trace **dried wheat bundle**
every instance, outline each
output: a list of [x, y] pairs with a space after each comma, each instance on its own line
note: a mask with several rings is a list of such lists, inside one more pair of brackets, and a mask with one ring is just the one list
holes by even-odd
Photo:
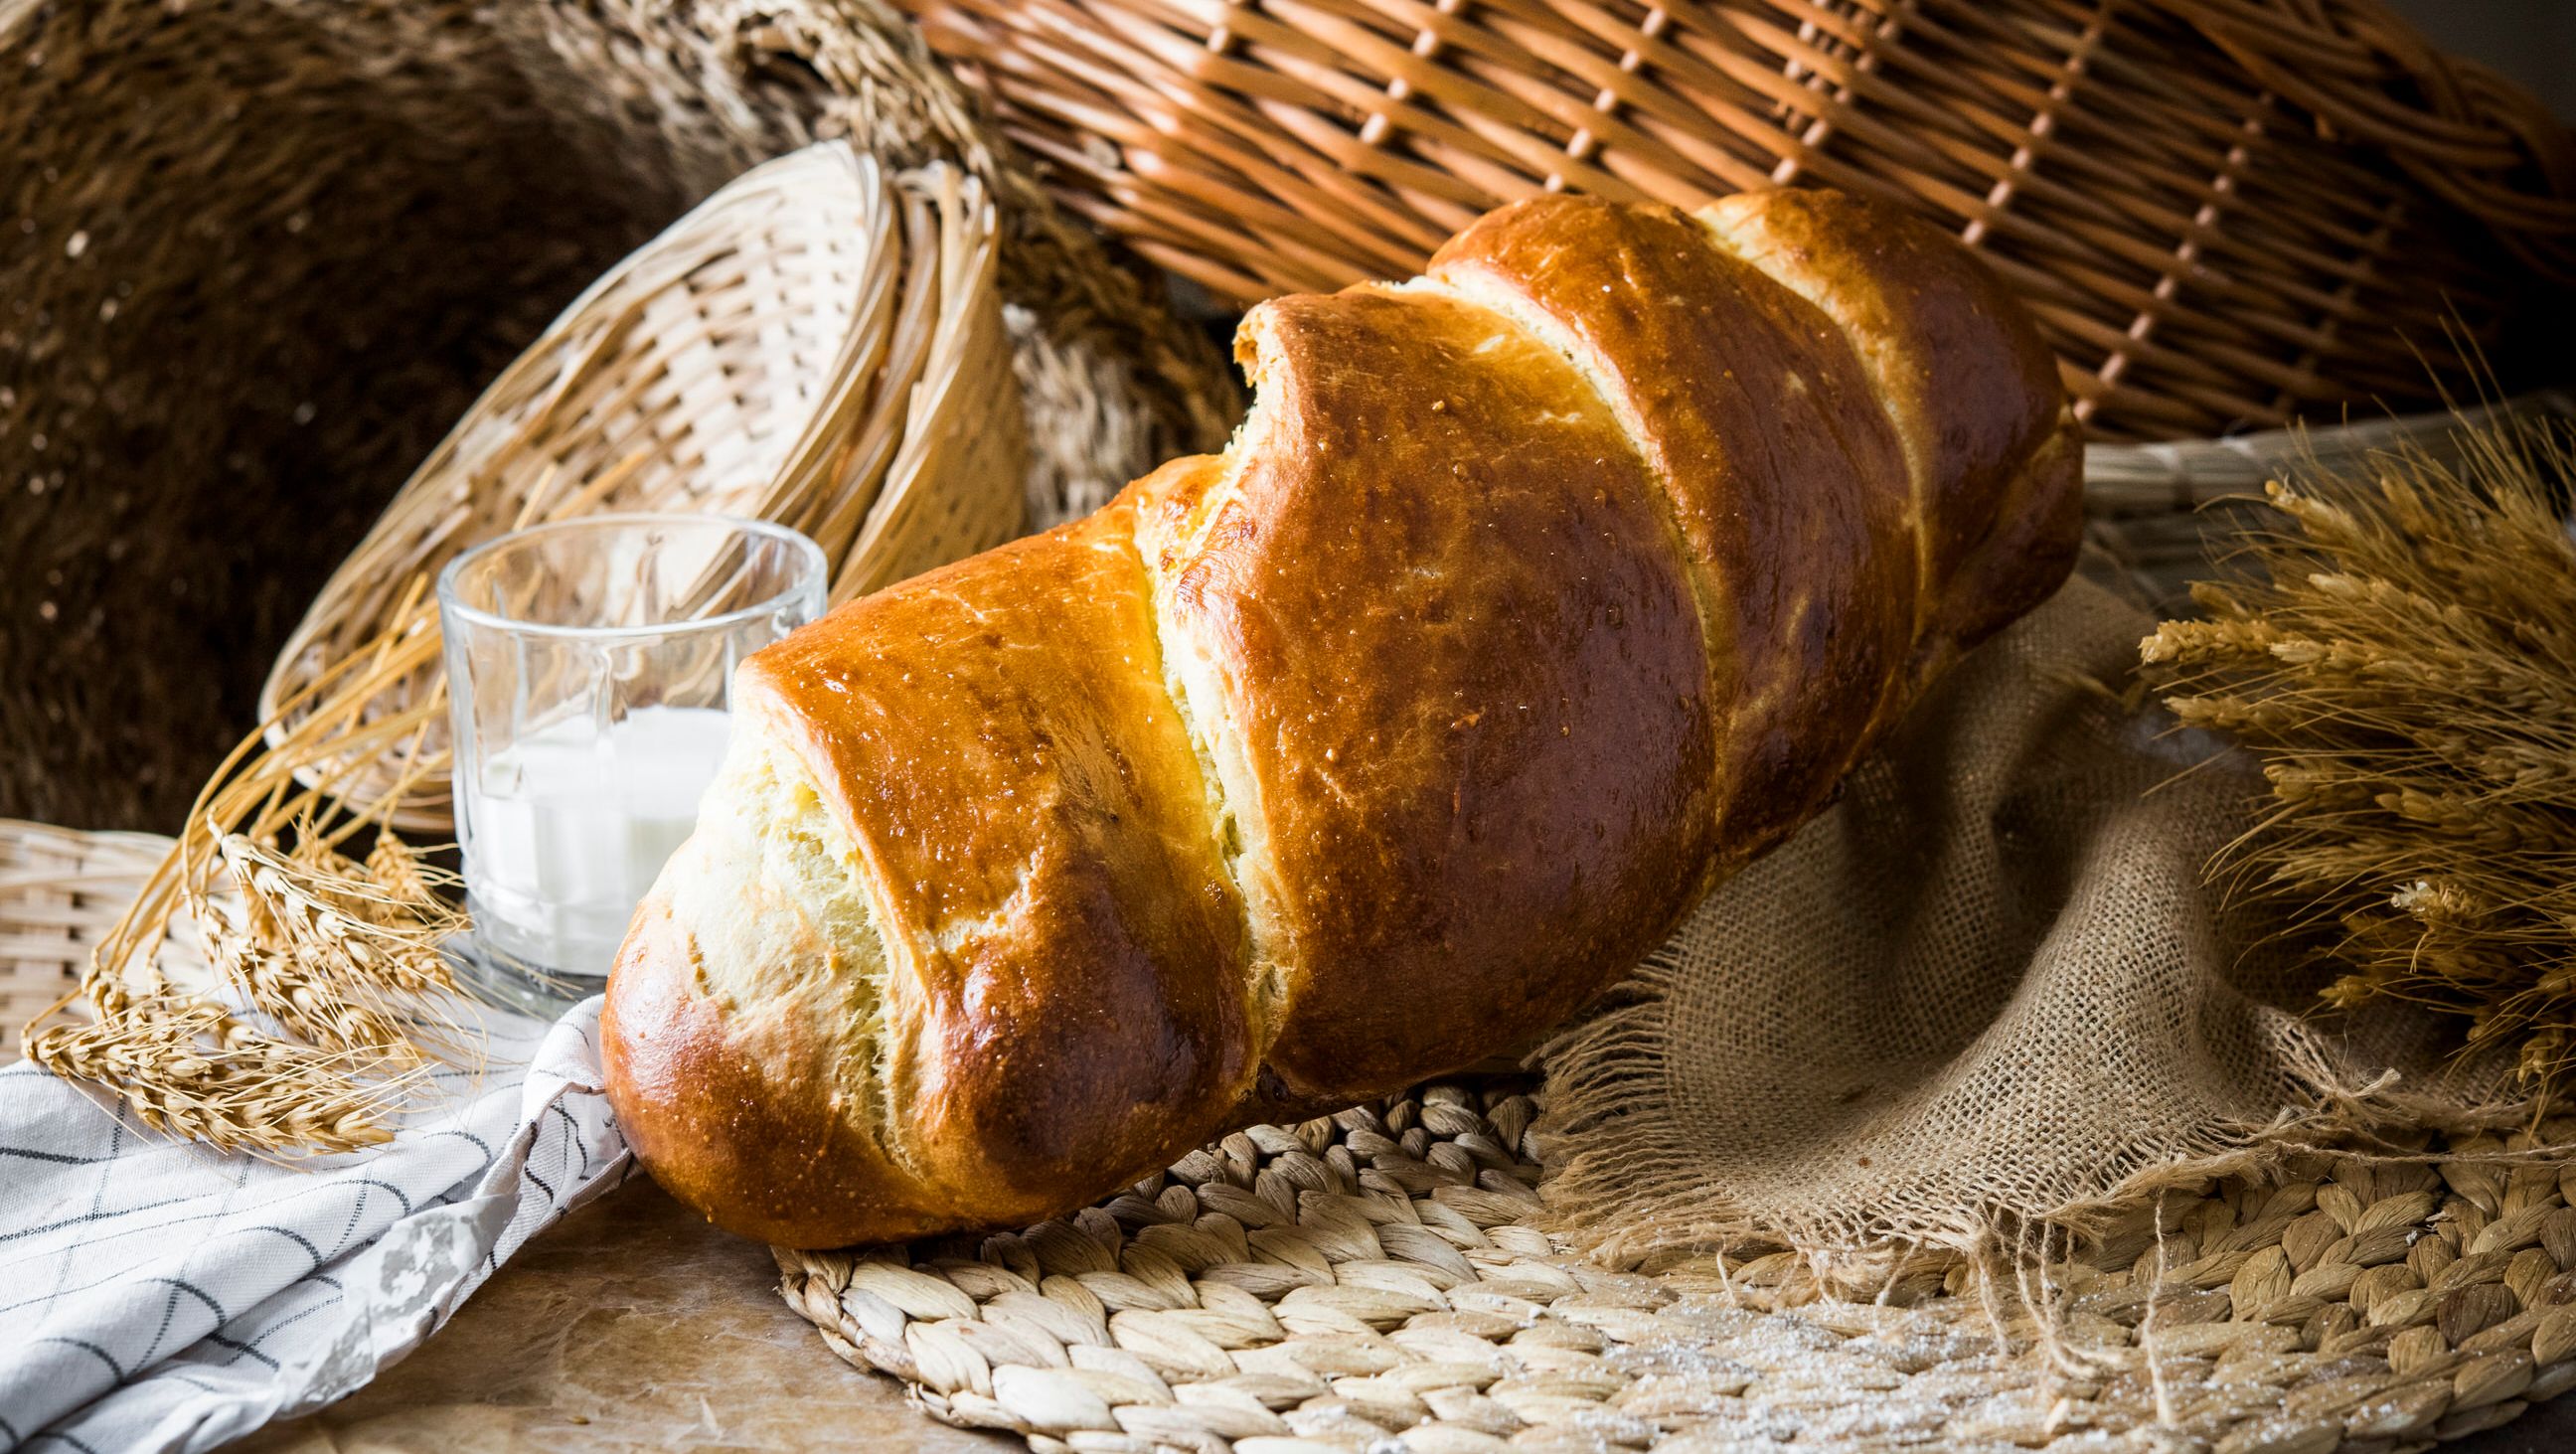
[[2234, 888], [2282, 900], [2293, 934], [2310, 937], [2345, 969], [2325, 994], [2338, 1007], [2391, 996], [2465, 1014], [2471, 1046], [2518, 1045], [2523, 1076], [2543, 1085], [2576, 1060], [2576, 550], [2560, 512], [2576, 468], [2576, 433], [2560, 421], [2511, 418], [2463, 426], [2455, 459], [2411, 447], [2376, 456], [2366, 470], [2314, 470], [2266, 490], [2285, 527], [2248, 538], [2246, 579], [2194, 587], [2208, 620], [2166, 622], [2141, 645], [2147, 665], [2183, 723], [2226, 731], [2262, 757], [2271, 787], [2266, 813], [2224, 864]]
[[[469, 1013], [434, 946], [458, 922], [438, 876], [381, 821], [401, 786], [364, 812], [333, 796], [354, 763], [396, 736], [416, 740], [436, 701], [359, 723], [353, 715], [386, 680], [417, 669], [422, 641], [435, 654], [436, 628], [415, 623], [409, 637], [342, 665], [313, 689], [343, 705], [340, 716], [307, 716], [277, 748], [250, 738], [199, 796], [189, 825], [97, 948], [80, 986], [24, 1027], [24, 1054], [58, 1074], [99, 1085], [148, 1127], [231, 1150], [276, 1155], [347, 1150], [389, 1139], [396, 1110], [426, 1082], [432, 1053], [470, 1057]], [[307, 785], [296, 782], [295, 765], [320, 759], [340, 764]], [[340, 848], [372, 827], [375, 844], [357, 861]], [[89, 1014], [45, 1024], [77, 997]], [[174, 940], [189, 948], [179, 972], [168, 962]]]
[[[996, 286], [996, 217], [978, 182], [944, 165], [892, 176], [842, 142], [814, 146], [749, 172], [595, 283], [491, 388], [419, 470], [323, 592], [283, 654], [263, 700], [264, 721], [202, 792], [180, 838], [98, 950], [81, 986], [25, 1028], [28, 1058], [111, 1091], [147, 1125], [230, 1149], [280, 1155], [335, 1152], [383, 1140], [435, 1061], [471, 1060], [475, 1009], [450, 978], [438, 944], [462, 924], [441, 880], [400, 832], [445, 829], [448, 712], [430, 582], [443, 563], [480, 540], [517, 526], [612, 510], [709, 511], [784, 521], [816, 537], [833, 568], [835, 600], [1001, 542], [1022, 526], [1025, 435]], [[161, 963], [174, 936], [201, 946], [216, 985], [185, 985]], [[78, 1000], [89, 1016], [46, 1023]]]

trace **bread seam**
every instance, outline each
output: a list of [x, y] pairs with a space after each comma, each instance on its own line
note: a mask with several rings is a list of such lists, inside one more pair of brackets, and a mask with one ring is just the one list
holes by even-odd
[[1232, 890], [1240, 919], [1246, 1022], [1249, 1039], [1246, 1072], [1257, 1080], [1277, 1035], [1288, 995], [1286, 962], [1262, 927], [1263, 915], [1255, 897], [1267, 895], [1267, 884], [1256, 884], [1244, 865], [1253, 852], [1245, 831], [1248, 819], [1266, 842], [1268, 821], [1262, 813], [1256, 776], [1245, 771], [1242, 795], [1232, 791], [1218, 759], [1216, 741], [1202, 726], [1175, 644], [1187, 645], [1188, 636], [1166, 619], [1168, 566], [1195, 561], [1216, 518], [1235, 497], [1261, 445], [1277, 428], [1277, 414], [1261, 387], [1259, 349], [1252, 341], [1258, 309], [1237, 330], [1236, 354], [1253, 384], [1253, 402], [1218, 459], [1220, 474], [1192, 503], [1183, 525], [1151, 556], [1133, 529], [1128, 532], [1128, 547], [1144, 580], [1146, 612], [1164, 692], [1192, 749], [1217, 846], [1219, 864]]
[[1256, 1053], [1247, 1057], [1247, 1068], [1255, 1071], [1274, 1036], [1275, 1009], [1281, 995], [1245, 892], [1239, 860], [1243, 854], [1237, 817], [1189, 701], [1186, 685], [1177, 678], [1161, 618], [1160, 593], [1152, 568], [1130, 531], [1125, 546], [1144, 588], [1145, 613], [1156, 655], [1155, 674], [1189, 744], [1198, 772], [1201, 796], [1217, 850], [1217, 860], [1238, 908], [1240, 957], [1243, 965], [1246, 1024]]
[[[859, 1102], [850, 1118], [890, 1161], [912, 1174], [916, 1163], [893, 1144], [889, 1132], [896, 1123], [887, 1066], [894, 961], [876, 877], [862, 833], [840, 814], [791, 736], [769, 730], [768, 716], [748, 693], [737, 695], [736, 739], [707, 799], [730, 803], [731, 823], [718, 825], [723, 832], [746, 834], [753, 868], [764, 888], [792, 905], [828, 949], [812, 971], [821, 992], [840, 991], [838, 1011], [863, 1010], [851, 1047], [859, 1055], [834, 1055], [835, 1085]], [[832, 882], [843, 884], [860, 920], [855, 930], [876, 944], [880, 963], [876, 973], [864, 973], [844, 951], [848, 941], [823, 894]], [[693, 980], [725, 1004], [740, 999], [731, 986], [717, 987], [706, 975], [703, 947], [692, 933]], [[792, 865], [808, 856], [824, 867], [820, 876], [798, 872]], [[857, 981], [852, 995], [842, 980]]]

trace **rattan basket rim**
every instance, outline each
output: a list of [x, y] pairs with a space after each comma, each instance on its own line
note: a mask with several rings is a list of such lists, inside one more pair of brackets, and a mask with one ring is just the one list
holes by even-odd
[[2576, 391], [2547, 387], [2495, 401], [2451, 409], [2357, 419], [2326, 425], [2301, 424], [2208, 439], [2085, 445], [2085, 502], [2088, 513], [2099, 518], [2130, 519], [2159, 514], [2189, 514], [2226, 499], [2258, 495], [2265, 483], [2287, 472], [2365, 465], [2372, 456], [2409, 446], [2455, 456], [2458, 436], [2506, 418], [2576, 418]]
[[[305, 728], [314, 686], [392, 623], [406, 575], [430, 580], [511, 528], [553, 529], [590, 517], [586, 500], [607, 483], [620, 513], [733, 514], [773, 530], [816, 533], [839, 600], [856, 583], [911, 571], [1006, 540], [1024, 526], [1023, 439], [997, 293], [998, 218], [980, 183], [942, 162], [899, 171], [839, 139], [802, 148], [748, 170], [594, 279], [480, 396], [407, 481], [313, 602], [276, 658], [258, 704], [270, 747], [284, 751]], [[648, 464], [602, 452], [618, 419], [589, 424], [585, 410], [621, 407], [687, 436], [707, 432], [670, 376], [690, 357], [697, 373], [725, 385], [735, 425], [764, 414], [752, 451], [725, 470], [685, 464], [661, 430], [646, 428]], [[408, 786], [392, 820], [406, 831], [440, 833], [452, 826], [445, 775], [436, 770]], [[616, 355], [663, 299], [687, 297], [685, 327], [631, 359]], [[433, 722], [416, 750], [389, 750], [366, 782], [380, 791], [410, 775], [412, 751], [434, 758], [447, 740], [444, 722]], [[975, 445], [993, 456], [968, 469], [931, 451], [962, 410], [976, 414]], [[384, 693], [383, 711], [436, 687], [436, 662]], [[801, 367], [796, 322], [832, 329], [829, 346]], [[833, 252], [805, 234], [834, 226], [845, 209], [863, 220]], [[577, 475], [531, 464], [530, 453], [585, 461]], [[522, 519], [543, 498], [567, 518]], [[319, 759], [298, 769], [308, 786], [333, 767]], [[795, 274], [796, 299], [766, 297]]]
[[[2446, 316], [2488, 341], [2540, 278], [2576, 287], [2576, 142], [2540, 103], [2482, 67], [2441, 53], [2376, 0], [2158, 0], [2113, 8], [2043, 0], [1755, 0], [1719, 7], [1639, 7], [1603, 0], [1489, 7], [1369, 0], [1322, 6], [1201, 6], [1162, 0], [905, 0], [933, 44], [988, 91], [1015, 141], [1050, 164], [1063, 202], [1158, 262], [1237, 302], [1406, 273], [1481, 210], [1558, 189], [1695, 206], [1728, 191], [1782, 184], [1841, 186], [1906, 202], [1981, 251], [2040, 317], [2088, 424], [2124, 438], [2171, 438], [2281, 421], [2325, 401], [2426, 393], [2417, 346], [2437, 347]], [[2444, 355], [2444, 379], [2464, 385], [2471, 365]]]

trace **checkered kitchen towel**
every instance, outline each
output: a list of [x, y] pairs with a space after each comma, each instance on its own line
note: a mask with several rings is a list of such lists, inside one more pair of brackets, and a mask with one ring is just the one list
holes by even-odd
[[121, 1123], [77, 1089], [24, 1062], [0, 1069], [0, 1451], [200, 1451], [347, 1394], [419, 1343], [534, 1232], [630, 1174], [631, 1160], [599, 1092], [595, 998], [553, 1024], [493, 1016], [490, 1063], [479, 1076], [450, 1073], [444, 1102], [419, 1113], [390, 1144], [296, 1169], [173, 1142]]

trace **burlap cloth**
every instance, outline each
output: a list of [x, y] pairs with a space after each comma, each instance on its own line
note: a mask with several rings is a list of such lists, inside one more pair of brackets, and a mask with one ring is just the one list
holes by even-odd
[[2178, 729], [2133, 676], [2151, 616], [2082, 578], [2033, 615], [1971, 654], [1932, 691], [1819, 819], [1715, 893], [1605, 1012], [1549, 1047], [1550, 1209], [1571, 1241], [1619, 1260], [1666, 1248], [1767, 1240], [1814, 1253], [1897, 1247], [1991, 1249], [1996, 1238], [2084, 1224], [2154, 1188], [2233, 1170], [2327, 1137], [2347, 1142], [2380, 1121], [2452, 1122], [2508, 1097], [2497, 1069], [2453, 1060], [2432, 1017], [2401, 1010], [2322, 1018], [2313, 959], [2263, 945], [2266, 909], [2236, 905], [2206, 882], [2215, 855], [2250, 826], [2259, 773], [2213, 738]]

